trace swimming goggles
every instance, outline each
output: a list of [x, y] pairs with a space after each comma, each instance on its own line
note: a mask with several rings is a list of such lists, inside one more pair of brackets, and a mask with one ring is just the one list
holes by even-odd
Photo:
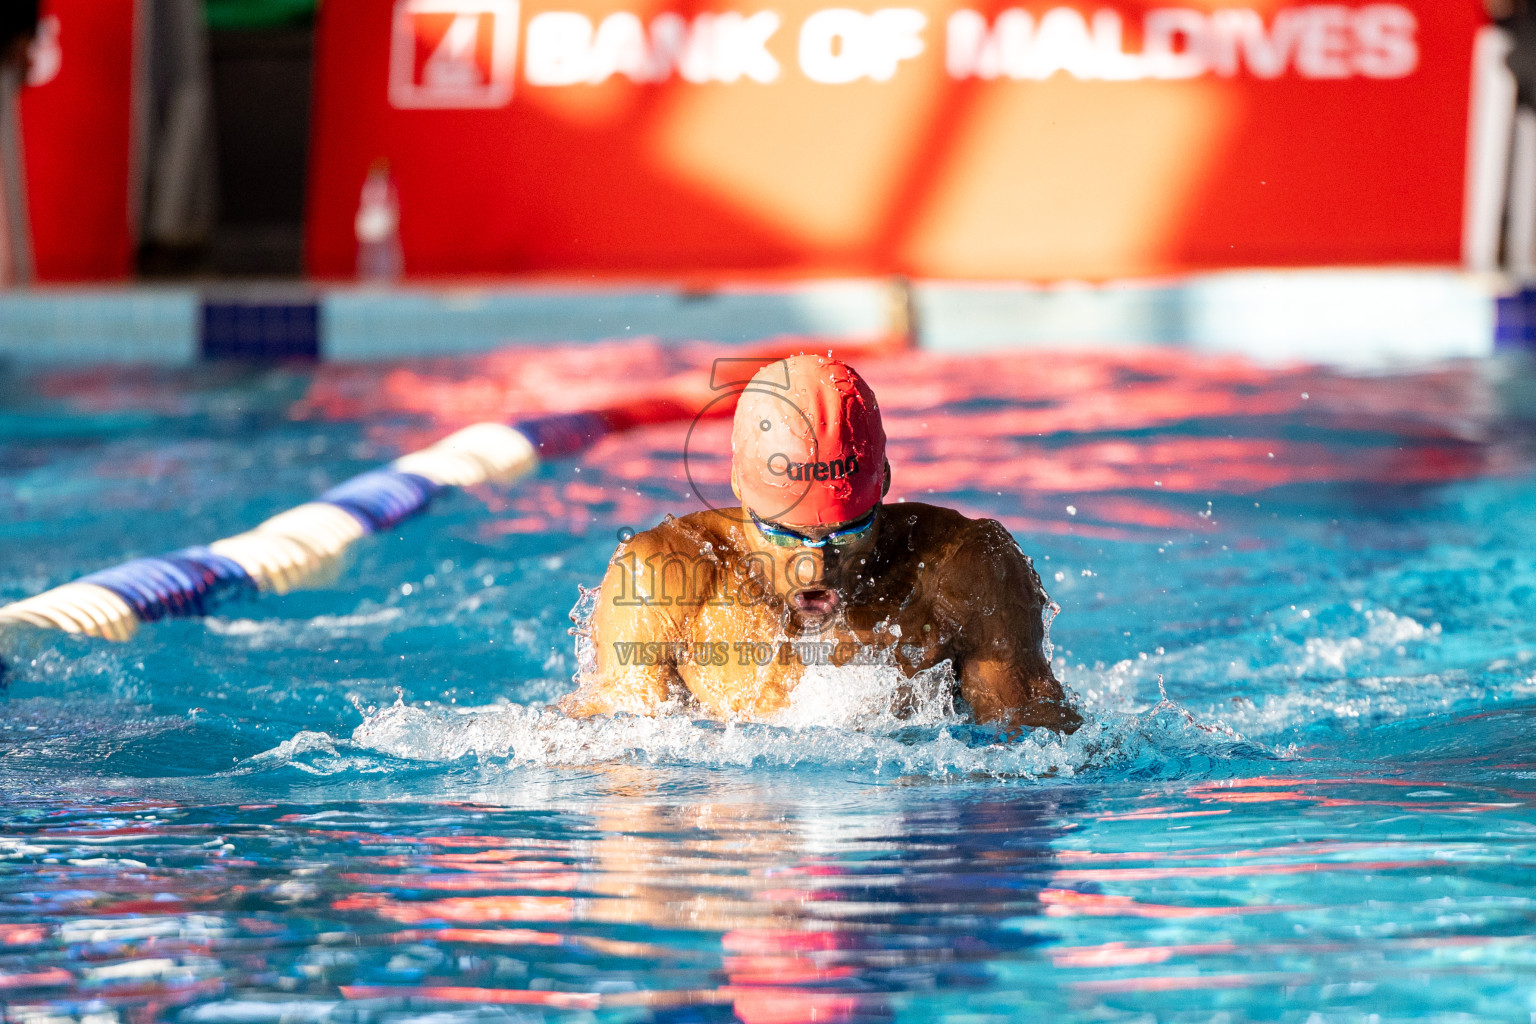
[[763, 520], [748, 508], [749, 513], [758, 530], [768, 541], [776, 546], [785, 548], [799, 546], [818, 548], [829, 546], [840, 548], [853, 545], [862, 539], [874, 527], [878, 505], [862, 517], [832, 531], [818, 539], [811, 538], [791, 529]]

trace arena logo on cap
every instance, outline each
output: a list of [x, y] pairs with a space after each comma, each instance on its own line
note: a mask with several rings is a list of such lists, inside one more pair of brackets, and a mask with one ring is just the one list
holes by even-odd
[[775, 476], [783, 476], [794, 481], [822, 481], [842, 479], [856, 474], [860, 469], [857, 456], [851, 454], [845, 459], [835, 459], [828, 462], [823, 461], [807, 462], [792, 462], [784, 453], [776, 453], [767, 460], [767, 470]]
[[389, 95], [391, 105], [398, 108], [494, 108], [506, 105], [512, 98], [518, 34], [519, 6], [517, 0], [401, 0], [395, 5], [391, 45]]

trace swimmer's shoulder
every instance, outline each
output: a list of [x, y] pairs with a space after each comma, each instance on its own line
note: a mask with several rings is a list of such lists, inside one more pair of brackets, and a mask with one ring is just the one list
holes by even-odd
[[716, 550], [729, 542], [732, 520], [715, 510], [703, 510], [678, 517], [668, 515], [654, 527], [636, 533], [628, 540], [620, 544], [614, 555], [615, 560], [635, 555], [643, 562], [655, 555], [693, 557], [706, 554], [706, 543]]
[[973, 518], [950, 508], [915, 502], [905, 502], [884, 506], [892, 514], [898, 531], [906, 531], [898, 540], [911, 551], [920, 553], [930, 566], [939, 567], [942, 575], [954, 577], [959, 584], [990, 586], [1000, 574], [1005, 576], [1009, 569], [1033, 578], [1034, 567], [1009, 530], [997, 520], [984, 517]]
[[[679, 596], [676, 588], [682, 585], [690, 596], [700, 587], [707, 593], [714, 585], [716, 559], [706, 544], [719, 545], [715, 539], [717, 526], [711, 523], [699, 524], [695, 514], [682, 517], [668, 516], [655, 526], [622, 540], [610, 558], [603, 585], [605, 594], [611, 594], [614, 606], [634, 607], [642, 604], [654, 615], [669, 622], [671, 629], [679, 628], [699, 605], [691, 599], [672, 601], [668, 595]], [[658, 600], [635, 600], [636, 596], [643, 598], [654, 595]], [[683, 568], [680, 576], [675, 567], [680, 564]]]
[[1001, 543], [1017, 548], [1010, 533], [995, 519], [969, 517], [954, 509], [920, 502], [885, 503], [882, 513], [894, 534], [910, 544], [911, 549], [934, 555], [947, 555], [978, 547], [988, 552]]

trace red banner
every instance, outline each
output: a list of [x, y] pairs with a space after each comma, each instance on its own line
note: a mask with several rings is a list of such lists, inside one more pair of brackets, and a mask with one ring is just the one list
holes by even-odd
[[317, 275], [351, 275], [356, 264], [355, 214], [370, 165], [387, 159], [398, 194], [406, 272], [444, 274], [529, 271], [883, 273], [975, 278], [1101, 278], [1230, 266], [1453, 261], [1459, 259], [1472, 40], [1482, 18], [1474, 0], [1330, 4], [1229, 0], [991, 3], [931, 0], [912, 6], [828, 6], [821, 0], [329, 0], [321, 6], [308, 243], [309, 266]]
[[42, 281], [124, 278], [133, 268], [134, 231], [131, 208], [134, 0], [44, 0], [39, 35], [33, 47], [29, 85], [23, 89], [20, 104], [29, 212], [37, 276]]

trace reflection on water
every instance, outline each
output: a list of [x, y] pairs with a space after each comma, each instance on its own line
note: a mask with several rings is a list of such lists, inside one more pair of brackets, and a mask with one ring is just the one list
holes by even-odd
[[624, 767], [593, 773], [580, 785], [579, 810], [515, 810], [471, 801], [333, 805], [322, 811], [273, 804], [187, 808], [160, 803], [13, 809], [6, 823], [7, 882], [0, 908], [0, 977], [16, 1020], [103, 1013], [98, 1019], [141, 1019], [197, 1002], [187, 1021], [371, 1018], [440, 1003], [651, 1012], [650, 1019], [839, 1020], [886, 1017], [905, 1002], [941, 990], [996, 994], [990, 965], [1034, 956], [1042, 937], [1028, 922], [1046, 908], [1040, 893], [1054, 870], [1051, 842], [1072, 815], [1073, 793], [1038, 791], [952, 803], [879, 794], [841, 807], [743, 787], [719, 800], [660, 802], [656, 772]]
[[[23, 630], [0, 637], [8, 687], [0, 699], [0, 998], [6, 1024], [463, 1024], [544, 1021], [1296, 1022], [1526, 1021], [1535, 1011], [1536, 758], [1536, 497], [1519, 368], [1487, 362], [1365, 378], [1172, 353], [949, 358], [929, 354], [856, 360], [878, 389], [892, 439], [896, 498], [922, 498], [1001, 518], [1015, 531], [1062, 611], [1052, 626], [1056, 671], [1081, 698], [1089, 723], [1070, 739], [1038, 733], [1012, 745], [954, 718], [941, 700], [918, 722], [888, 720], [881, 677], [828, 674], [784, 722], [732, 726], [675, 718], [574, 723], [544, 707], [570, 685], [569, 609], [612, 552], [614, 533], [694, 506], [680, 467], [682, 428], [647, 427], [513, 487], [445, 497], [422, 519], [360, 545], [342, 580], [327, 589], [228, 607], [206, 622], [160, 622], [125, 646]], [[715, 352], [627, 345], [543, 350], [395, 366], [177, 374], [55, 374], [11, 382], [0, 401], [0, 599], [21, 596], [116, 560], [230, 533], [462, 422], [592, 405], [695, 380]], [[691, 442], [701, 476], [724, 469], [725, 427], [705, 422]]]
[[[817, 794], [790, 780], [727, 783], [713, 796], [677, 796], [668, 772], [625, 766], [500, 790], [461, 776], [466, 799], [183, 806], [167, 802], [13, 802], [5, 817], [5, 878], [0, 897], [0, 975], [10, 1020], [353, 1021], [470, 1013], [533, 1020], [583, 1010], [611, 1020], [827, 1021], [1015, 1018], [1021, 1009], [1097, 1020], [1221, 1012], [1241, 989], [1244, 1007], [1229, 1019], [1282, 1019], [1293, 1005], [1406, 1019], [1420, 1014], [1426, 984], [1449, 1006], [1477, 993], [1488, 1018], [1524, 1011], [1536, 950], [1528, 926], [1533, 865], [1507, 830], [1528, 836], [1529, 802], [1486, 792], [1359, 779], [1252, 778], [1179, 784], [1140, 794], [1125, 788], [966, 786]], [[1281, 832], [1269, 806], [1284, 805], [1290, 824]]]

